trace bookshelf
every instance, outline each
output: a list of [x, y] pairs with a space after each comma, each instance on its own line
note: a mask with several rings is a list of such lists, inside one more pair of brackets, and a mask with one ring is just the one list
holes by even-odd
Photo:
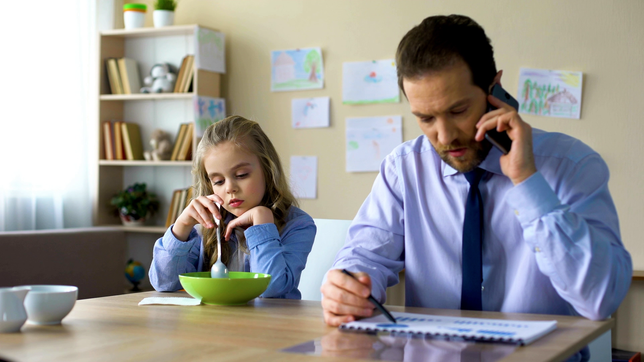
[[[182, 25], [159, 28], [119, 29], [99, 32], [98, 111], [95, 128], [98, 146], [93, 206], [93, 222], [95, 226], [121, 226], [126, 232], [160, 234], [166, 230], [164, 226], [174, 189], [188, 188], [192, 183], [191, 169], [192, 161], [182, 161], [108, 160], [105, 153], [103, 121], [123, 121], [138, 124], [144, 150], [150, 150], [149, 140], [154, 129], [161, 129], [169, 133], [175, 142], [181, 123], [195, 122], [194, 99], [199, 96], [220, 98], [221, 73], [195, 68], [192, 91], [188, 93], [111, 94], [105, 63], [106, 59], [127, 57], [136, 60], [142, 81], [154, 64], [171, 63], [177, 72], [183, 58], [190, 53], [200, 58], [201, 64], [208, 63], [212, 53], [198, 51], [197, 35], [218, 30], [198, 25]], [[146, 225], [141, 227], [122, 227], [120, 219], [114, 215], [109, 203], [112, 196], [127, 186], [137, 182], [145, 182], [149, 190], [157, 195], [161, 208]], [[192, 133], [192, 153], [194, 156], [199, 139]]]

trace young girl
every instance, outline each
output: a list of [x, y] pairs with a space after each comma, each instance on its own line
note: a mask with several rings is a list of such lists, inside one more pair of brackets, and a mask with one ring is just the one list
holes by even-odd
[[[289, 189], [277, 152], [268, 138], [257, 123], [238, 116], [231, 116], [207, 128], [197, 150], [193, 168], [195, 197], [165, 234], [155, 242], [152, 264], [149, 273], [151, 283], [157, 291], [175, 291], [181, 288], [178, 275], [186, 272], [209, 271], [217, 258], [216, 232], [220, 232], [222, 236], [222, 261], [230, 271], [246, 271], [270, 274], [272, 278], [268, 287], [261, 297], [301, 299], [301, 295], [297, 287], [315, 236], [316, 228], [312, 218], [296, 206], [296, 201]], [[194, 227], [197, 223], [202, 226], [203, 239]], [[219, 231], [212, 217], [222, 220]]]

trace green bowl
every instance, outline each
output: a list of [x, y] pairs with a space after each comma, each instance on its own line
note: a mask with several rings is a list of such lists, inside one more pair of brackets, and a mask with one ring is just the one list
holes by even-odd
[[188, 294], [205, 304], [216, 305], [242, 305], [255, 298], [265, 291], [272, 277], [267, 274], [248, 272], [229, 272], [229, 278], [211, 278], [210, 270], [207, 272], [196, 272], [180, 274], [179, 279], [181, 284]]

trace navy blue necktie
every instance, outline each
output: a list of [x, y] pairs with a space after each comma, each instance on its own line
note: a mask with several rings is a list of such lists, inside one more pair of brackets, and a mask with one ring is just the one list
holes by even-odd
[[481, 292], [482, 274], [482, 256], [483, 220], [483, 204], [481, 194], [478, 186], [482, 176], [486, 172], [478, 167], [474, 170], [464, 174], [470, 185], [470, 189], [466, 200], [465, 215], [463, 227], [462, 256], [462, 282], [461, 309], [466, 310], [482, 310]]

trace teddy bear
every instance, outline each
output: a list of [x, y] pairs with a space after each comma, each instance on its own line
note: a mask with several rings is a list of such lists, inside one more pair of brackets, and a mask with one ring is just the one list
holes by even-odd
[[151, 135], [150, 144], [153, 150], [144, 152], [144, 156], [146, 160], [151, 161], [169, 160], [171, 157], [173, 149], [173, 143], [170, 134], [160, 129], [155, 129]]
[[173, 92], [176, 79], [176, 75], [172, 71], [170, 65], [166, 63], [160, 63], [153, 66], [150, 71], [150, 75], [145, 77], [144, 82], [146, 86], [141, 88], [141, 93], [154, 93]]

